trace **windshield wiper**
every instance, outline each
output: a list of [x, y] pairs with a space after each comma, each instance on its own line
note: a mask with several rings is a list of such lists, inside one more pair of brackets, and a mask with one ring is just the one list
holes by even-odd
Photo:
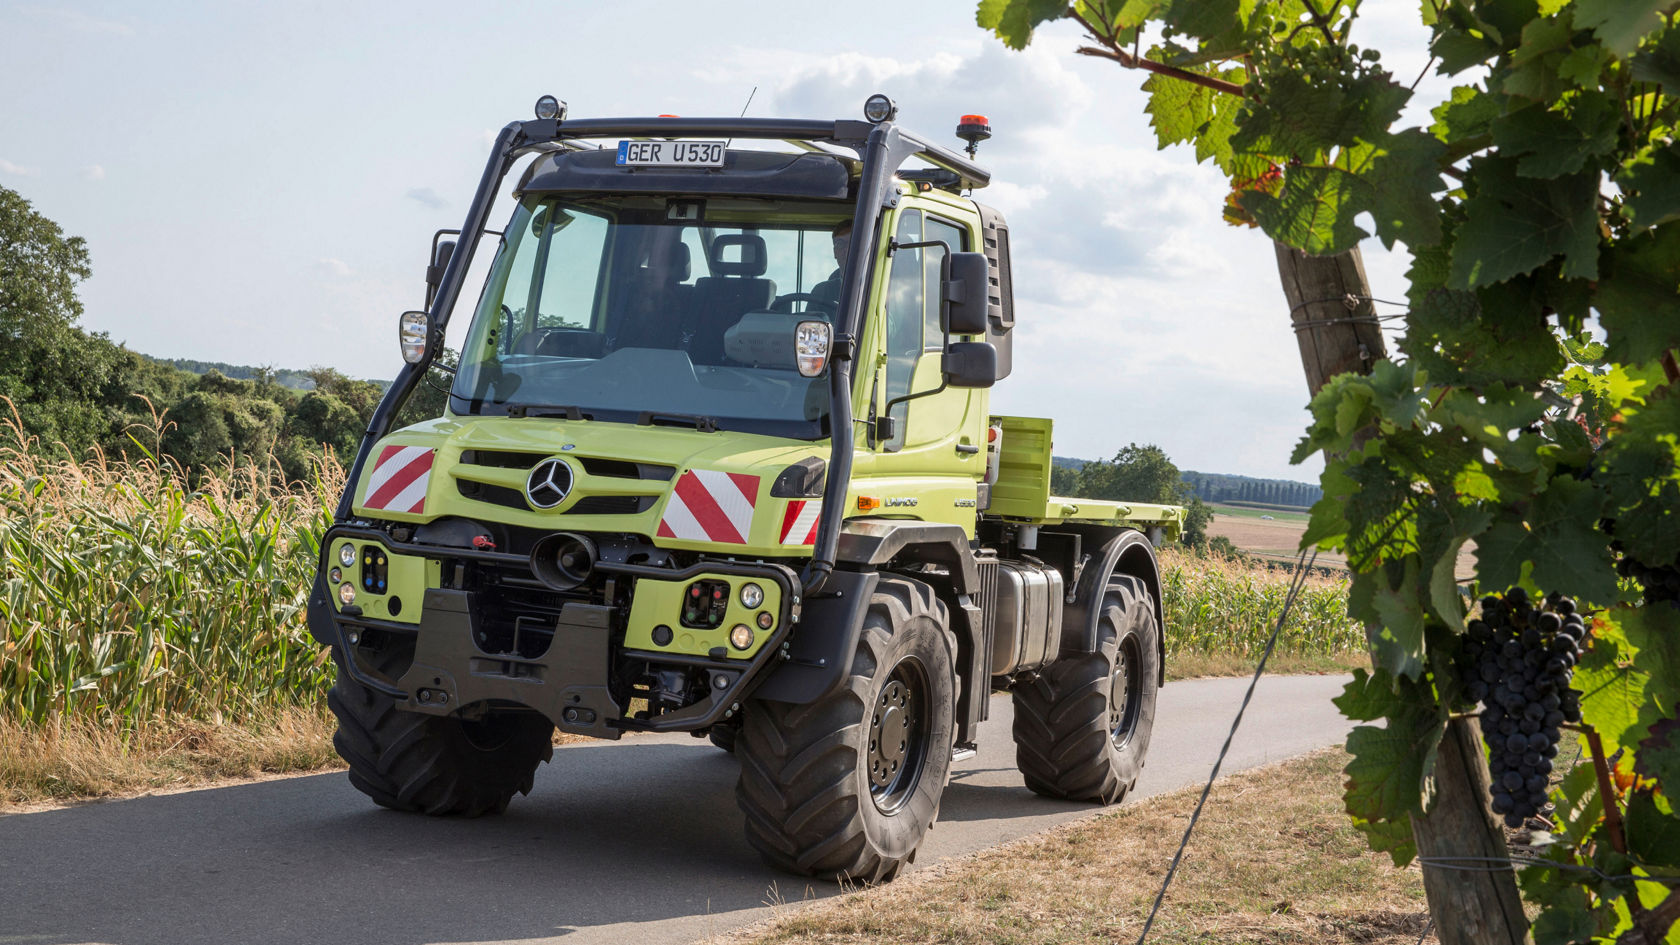
[[718, 432], [717, 421], [715, 417], [664, 412], [644, 411], [638, 414], [637, 425], [678, 426], [692, 426], [701, 432], [709, 433]]
[[527, 404], [510, 404], [507, 408], [507, 416], [523, 418], [548, 418], [574, 420], [591, 420], [594, 416], [583, 413], [577, 406], [543, 406]]

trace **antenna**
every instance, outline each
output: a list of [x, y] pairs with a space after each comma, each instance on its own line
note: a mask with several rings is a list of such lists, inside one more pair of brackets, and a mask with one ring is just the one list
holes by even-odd
[[[755, 85], [750, 92], [746, 102], [743, 107], [738, 117], [744, 117], [752, 101], [756, 94], [757, 86]], [[726, 140], [725, 150], [727, 151], [733, 139], [732, 137]]]

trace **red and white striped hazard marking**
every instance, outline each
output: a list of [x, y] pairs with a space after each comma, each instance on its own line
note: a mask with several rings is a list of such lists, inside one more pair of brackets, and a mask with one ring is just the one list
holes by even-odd
[[822, 504], [820, 500], [796, 500], [788, 502], [781, 529], [780, 545], [813, 545]]
[[390, 445], [383, 448], [376, 459], [369, 480], [363, 507], [367, 509], [417, 514], [423, 513], [426, 493], [436, 450], [424, 447]]
[[745, 544], [750, 534], [759, 484], [759, 477], [745, 474], [694, 469], [686, 472], [679, 478], [667, 504], [657, 532], [660, 537], [726, 543]]

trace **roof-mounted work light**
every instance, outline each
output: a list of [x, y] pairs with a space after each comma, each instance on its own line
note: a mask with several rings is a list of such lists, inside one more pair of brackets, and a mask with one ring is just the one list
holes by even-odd
[[535, 102], [535, 114], [538, 119], [546, 120], [553, 119], [564, 119], [566, 112], [566, 104], [551, 95], [543, 95]]
[[897, 106], [889, 96], [877, 92], [866, 100], [863, 111], [865, 118], [872, 123], [878, 123], [896, 118]]

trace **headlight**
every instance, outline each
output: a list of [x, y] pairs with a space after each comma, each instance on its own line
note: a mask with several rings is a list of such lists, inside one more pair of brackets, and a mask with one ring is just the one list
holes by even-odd
[[348, 606], [355, 600], [355, 591], [352, 585], [348, 583], [340, 584], [339, 591], [339, 597], [342, 605]]
[[340, 547], [338, 556], [341, 566], [346, 567], [351, 567], [356, 562], [356, 549], [354, 545], [349, 543], [345, 543]]
[[736, 649], [745, 650], [751, 647], [753, 640], [753, 631], [746, 624], [736, 624], [730, 632], [730, 642]]
[[749, 609], [756, 609], [764, 602], [764, 593], [761, 587], [754, 583], [746, 583], [739, 592], [739, 598], [742, 605]]

